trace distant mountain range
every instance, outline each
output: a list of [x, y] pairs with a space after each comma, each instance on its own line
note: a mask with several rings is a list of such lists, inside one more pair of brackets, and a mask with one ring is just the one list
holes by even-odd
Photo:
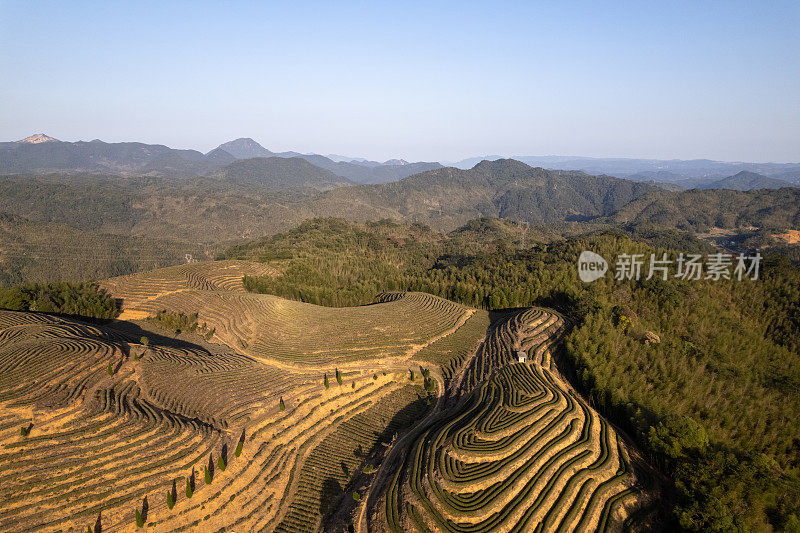
[[[333, 160], [320, 155], [291, 152], [273, 153], [250, 138], [241, 138], [225, 143], [205, 154], [195, 150], [180, 150], [161, 145], [154, 145], [134, 142], [108, 143], [99, 140], [71, 142], [64, 142], [42, 134], [38, 134], [19, 141], [0, 143], [0, 174], [66, 172], [89, 172], [183, 178], [208, 175], [238, 160], [268, 157], [299, 158], [354, 183], [383, 183], [398, 180], [416, 173], [443, 167], [438, 163], [419, 162], [411, 163], [401, 160], [392, 160], [382, 163], [355, 159], [349, 162]], [[296, 181], [295, 176], [287, 176], [287, 188]]]
[[[702, 189], [667, 191], [660, 185], [574, 171], [544, 170], [513, 160], [482, 161], [470, 169], [438, 168], [387, 184], [356, 185], [301, 158], [272, 157], [236, 160], [204, 176], [176, 179], [167, 176], [88, 173], [21, 174], [0, 176], [0, 216], [8, 218], [7, 231], [0, 233], [0, 284], [19, 280], [22, 273], [45, 272], [57, 256], [75, 270], [81, 267], [68, 252], [91, 242], [102, 243], [102, 254], [86, 263], [109, 274], [135, 271], [169, 256], [174, 263], [187, 253], [211, 257], [220, 246], [285, 231], [313, 217], [335, 217], [358, 221], [390, 220], [425, 224], [439, 231], [453, 230], [476, 218], [497, 218], [543, 227], [554, 235], [584, 233], [611, 228], [633, 231], [663, 228], [707, 232], [712, 226], [735, 230], [758, 227], [770, 234], [800, 227], [800, 188], [763, 189], [756, 191]], [[728, 183], [749, 185], [759, 177], [735, 176]], [[218, 150], [202, 156], [224, 159], [227, 152]], [[169, 240], [175, 243], [169, 254], [162, 254]], [[162, 153], [158, 157], [162, 163], [176, 154]], [[133, 252], [145, 249], [138, 261]], [[113, 253], [120, 246], [128, 255]]]
[[734, 175], [719, 179], [714, 179], [690, 178], [671, 181], [671, 183], [679, 186], [684, 189], [727, 189], [744, 191], [748, 190], [765, 189], [779, 189], [783, 187], [796, 187], [797, 184], [785, 180], [773, 178], [757, 173], [746, 171], [742, 171]]
[[[618, 158], [600, 158], [557, 156], [509, 156], [530, 165], [549, 169], [566, 170], [578, 170], [591, 174], [603, 174], [640, 181], [649, 181], [680, 184], [681, 180], [700, 179], [705, 181], [694, 182], [693, 186], [698, 186], [702, 183], [711, 182], [734, 175], [742, 171], [761, 174], [766, 177], [778, 179], [791, 183], [800, 184], [800, 163], [769, 163], [723, 162], [704, 159], [690, 160], [669, 160]], [[450, 164], [458, 168], [470, 168], [481, 160], [496, 160], [503, 156], [492, 155], [479, 158], [469, 158]]]
[[[114, 174], [126, 176], [144, 175], [158, 177], [183, 178], [211, 175], [237, 161], [258, 158], [298, 158], [346, 180], [342, 183], [375, 184], [394, 182], [415, 174], [443, 168], [438, 162], [408, 162], [399, 158], [381, 162], [333, 154], [326, 156], [293, 152], [272, 152], [251, 138], [240, 138], [224, 143], [205, 154], [195, 150], [178, 150], [166, 146], [132, 142], [108, 143], [98, 140], [67, 143], [40, 133], [16, 142], [0, 143], [0, 174], [33, 173], [67, 173], [84, 172]], [[705, 160], [669, 160], [548, 156], [515, 156], [514, 159], [532, 166], [555, 170], [576, 170], [591, 174], [600, 174], [656, 184], [668, 189], [715, 188], [730, 188], [740, 190], [800, 185], [800, 163], [736, 163]], [[502, 159], [499, 155], [465, 159], [450, 165], [457, 168], [468, 170], [482, 161]], [[285, 184], [280, 188], [293, 187], [305, 180], [305, 170], [298, 169], [299, 175], [285, 175]]]

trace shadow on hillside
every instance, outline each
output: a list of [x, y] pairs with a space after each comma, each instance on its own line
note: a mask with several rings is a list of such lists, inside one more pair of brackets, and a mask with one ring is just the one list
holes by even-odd
[[[374, 474], [362, 474], [363, 469], [369, 465], [375, 467], [376, 471], [381, 464], [392, 444], [401, 436], [413, 428], [416, 422], [422, 419], [430, 408], [426, 403], [426, 397], [421, 396], [397, 412], [388, 423], [385, 429], [378, 437], [374, 446], [367, 452], [358, 469], [353, 472], [353, 476], [344, 488], [333, 477], [327, 478], [323, 484], [322, 498], [320, 509], [322, 516], [322, 531], [333, 532], [347, 531], [347, 527], [351, 522], [355, 510], [360, 503], [355, 501], [351, 495], [358, 490], [363, 502], [365, 495], [359, 487], [369, 487], [374, 478]], [[364, 452], [360, 445], [355, 451]], [[330, 497], [331, 493], [339, 496]], [[326, 486], [330, 491], [326, 493]]]
[[321, 498], [319, 511], [323, 518], [323, 523], [325, 517], [335, 511], [337, 501], [342, 498], [344, 489], [336, 479], [332, 477], [328, 477], [323, 482], [320, 497]]
[[187, 340], [169, 336], [145, 329], [132, 322], [124, 321], [112, 321], [104, 326], [105, 329], [115, 332], [125, 337], [128, 342], [132, 342], [139, 343], [142, 337], [146, 337], [149, 341], [150, 346], [163, 346], [172, 348], [201, 350], [202, 351], [209, 351], [207, 347], [201, 345]]

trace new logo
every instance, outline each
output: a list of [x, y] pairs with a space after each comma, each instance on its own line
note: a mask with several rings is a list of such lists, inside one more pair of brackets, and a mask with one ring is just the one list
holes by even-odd
[[608, 270], [608, 263], [602, 256], [590, 251], [582, 251], [578, 260], [578, 273], [581, 280], [585, 282], [592, 282], [605, 276], [605, 275]]

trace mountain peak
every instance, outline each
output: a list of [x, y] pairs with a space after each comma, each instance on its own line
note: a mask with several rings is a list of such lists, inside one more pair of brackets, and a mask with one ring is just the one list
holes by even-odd
[[268, 157], [274, 154], [262, 146], [251, 138], [239, 138], [220, 145], [217, 149], [221, 149], [239, 159], [248, 159], [258, 157]]
[[37, 144], [49, 142], [59, 142], [58, 139], [53, 138], [46, 135], [42, 133], [38, 133], [25, 138], [21, 140], [17, 141], [18, 143], [31, 144]]

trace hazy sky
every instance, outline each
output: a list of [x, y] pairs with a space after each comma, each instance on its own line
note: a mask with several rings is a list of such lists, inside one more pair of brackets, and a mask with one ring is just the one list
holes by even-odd
[[271, 150], [345, 154], [383, 160], [391, 157], [447, 161], [475, 155], [571, 155], [798, 162], [800, 153], [800, 2], [751, 1], [625, 2], [319, 2], [251, 2], [0, 2], [0, 140], [15, 140], [40, 131], [64, 140], [143, 141], [206, 151], [231, 138], [249, 136]]

